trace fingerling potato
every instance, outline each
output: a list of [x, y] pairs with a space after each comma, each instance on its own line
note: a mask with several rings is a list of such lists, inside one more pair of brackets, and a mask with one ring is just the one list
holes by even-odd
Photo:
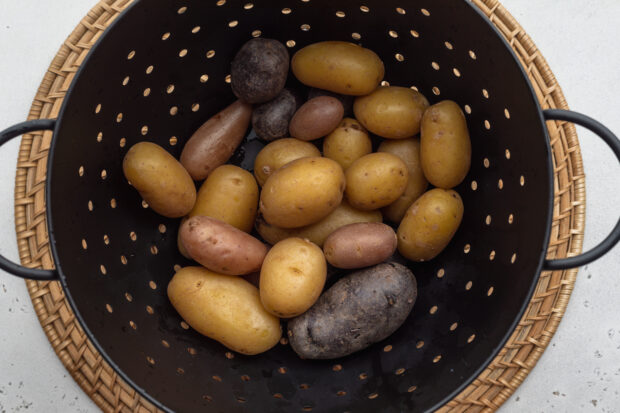
[[280, 228], [297, 228], [316, 223], [328, 215], [340, 205], [345, 187], [345, 178], [341, 168], [335, 161], [320, 157], [309, 157], [295, 160], [277, 170], [266, 182], [260, 197], [260, 211], [267, 222]]
[[395, 252], [397, 245], [397, 238], [393, 229], [387, 225], [380, 223], [357, 223], [342, 227], [330, 234], [325, 243], [323, 249], [326, 258], [329, 263], [335, 267], [345, 269], [353, 269], [366, 267], [378, 264], [388, 259]]
[[301, 49], [293, 56], [291, 64], [292, 71], [299, 81], [308, 86], [346, 95], [360, 96], [370, 94], [384, 77], [385, 71], [383, 63], [376, 53], [350, 42], [336, 41], [325, 41], [312, 44]]
[[185, 145], [181, 155], [181, 162], [195, 181], [204, 180], [214, 169], [228, 161], [244, 138], [250, 122], [252, 113], [252, 106], [248, 104], [238, 100], [211, 118], [196, 131]]
[[264, 260], [260, 275], [260, 289], [261, 302], [267, 311], [279, 317], [286, 318], [294, 317], [308, 310], [320, 296], [326, 280], [327, 267], [324, 255], [320, 248], [311, 242], [298, 238], [288, 238], [274, 245], [268, 253]]
[[395, 201], [391, 204], [385, 207], [382, 211], [385, 217], [390, 221], [397, 224], [402, 220], [407, 210], [415, 200], [419, 198], [428, 188], [428, 182], [425, 177], [421, 166], [420, 155], [420, 142], [418, 138], [409, 138], [411, 139], [393, 140], [386, 140], [381, 143], [377, 152], [386, 152], [397, 156], [405, 162], [409, 175], [407, 186], [403, 194]]
[[342, 120], [344, 112], [343, 106], [338, 99], [327, 96], [319, 96], [308, 101], [300, 107], [291, 120], [289, 128], [291, 136], [306, 141], [312, 141], [324, 137], [335, 129]]
[[382, 86], [369, 95], [357, 98], [354, 103], [354, 111], [356, 119], [367, 129], [375, 134], [388, 139], [402, 139], [412, 137], [420, 132], [420, 125], [423, 114], [429, 105], [428, 100], [420, 93], [409, 88], [393, 86]]
[[414, 276], [409, 269], [397, 263], [385, 263], [355, 272], [341, 279], [322, 295], [316, 303], [306, 312], [288, 322], [288, 335], [291, 348], [303, 359], [333, 359], [345, 356], [361, 350], [388, 337], [403, 324], [411, 312], [417, 297], [417, 284]]
[[286, 138], [277, 140], [268, 144], [260, 151], [256, 157], [254, 167], [254, 174], [261, 188], [270, 176], [280, 168], [288, 163], [300, 158], [309, 157], [321, 157], [320, 151], [313, 144], [293, 138]]
[[301, 105], [301, 99], [295, 93], [288, 89], [283, 89], [274, 99], [255, 107], [252, 117], [252, 123], [254, 130], [259, 137], [265, 140], [270, 141], [286, 137], [289, 133], [289, 124], [294, 114]]
[[454, 101], [443, 101], [430, 107], [425, 113], [422, 120], [421, 145], [421, 158], [423, 171], [429, 182], [438, 188], [450, 189], [460, 184], [465, 178], [470, 169], [471, 161], [471, 143], [465, 116], [459, 106]]
[[281, 92], [285, 85], [289, 69], [289, 54], [285, 46], [277, 40], [264, 38], [254, 38], [245, 43], [235, 56], [231, 64], [231, 87], [234, 94], [241, 100], [250, 104], [264, 103], [273, 99]]
[[398, 251], [405, 257], [413, 261], [428, 261], [434, 258], [445, 249], [455, 234], [463, 218], [464, 208], [462, 200], [458, 193], [454, 191], [435, 188], [422, 195], [408, 210], [398, 229]]
[[356, 160], [345, 172], [346, 180], [346, 196], [348, 201], [354, 208], [362, 210], [372, 210], [381, 208], [390, 204], [398, 199], [405, 191], [408, 180], [408, 173], [406, 165], [399, 157], [388, 153], [372, 153]]
[[222, 274], [233, 275], [243, 275], [258, 271], [260, 269], [268, 249], [266, 245], [254, 237], [226, 223], [210, 217], [202, 216], [194, 216], [181, 225], [180, 233], [181, 241], [191, 258], [211, 270]]
[[254, 225], [258, 204], [259, 192], [257, 184], [252, 174], [239, 167], [232, 165], [222, 165], [214, 170], [208, 177], [199, 190], [195, 206], [190, 213], [190, 217], [202, 215], [214, 218], [227, 223], [245, 232], [251, 232]]
[[194, 205], [196, 198], [196, 189], [191, 177], [182, 165], [170, 154], [160, 146], [149, 142], [141, 142], [132, 146], [124, 157], [123, 164], [123, 171], [126, 178], [155, 212], [163, 216], [171, 218], [179, 218], [187, 215]]
[[339, 163], [344, 171], [357, 159], [372, 152], [372, 143], [366, 131], [361, 124], [354, 119], [349, 118], [345, 118], [336, 129], [331, 132], [325, 139], [323, 143], [323, 152], [325, 157], [332, 159]]
[[266, 311], [261, 303], [258, 289], [242, 278], [219, 274], [200, 267], [187, 267], [177, 271], [167, 287], [167, 294], [173, 306], [185, 321], [197, 332], [219, 342], [230, 350], [247, 355], [254, 355], [267, 351], [276, 345], [281, 337], [281, 329], [279, 319]]

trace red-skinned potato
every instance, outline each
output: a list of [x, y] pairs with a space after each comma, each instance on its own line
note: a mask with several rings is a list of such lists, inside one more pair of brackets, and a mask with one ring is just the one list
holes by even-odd
[[388, 259], [395, 251], [397, 247], [397, 237], [393, 229], [387, 225], [380, 223], [355, 223], [340, 228], [331, 234], [326, 240], [323, 248], [325, 256], [328, 262], [335, 267], [345, 269], [354, 269], [366, 267], [378, 264]]
[[338, 99], [328, 96], [319, 96], [308, 101], [299, 108], [291, 120], [289, 127], [291, 136], [304, 141], [309, 141], [318, 139], [330, 133], [339, 125], [343, 118], [344, 112], [343, 105]]
[[181, 225], [180, 233], [181, 241], [191, 258], [212, 271], [229, 275], [245, 275], [259, 270], [268, 250], [267, 246], [257, 239], [246, 233], [228, 224], [213, 218], [202, 216], [194, 216]]
[[186, 144], [181, 155], [181, 162], [194, 180], [204, 180], [214, 169], [228, 161], [243, 139], [250, 123], [252, 112], [252, 106], [248, 104], [238, 100], [211, 118], [195, 132]]

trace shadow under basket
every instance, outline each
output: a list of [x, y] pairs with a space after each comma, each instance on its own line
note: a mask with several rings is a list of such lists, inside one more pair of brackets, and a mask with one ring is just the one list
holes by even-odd
[[[228, 412], [247, 411], [393, 412], [433, 410], [443, 405], [474, 379], [501, 349], [527, 305], [543, 265], [549, 237], [553, 197], [552, 164], [543, 114], [530, 84], [513, 51], [488, 20], [470, 2], [453, 0], [361, 1], [276, 0], [253, 3], [234, 0], [136, 0], [106, 32], [84, 62], [69, 91], [57, 121], [40, 121], [10, 131], [0, 144], [25, 130], [54, 129], [46, 190], [49, 233], [57, 270], [38, 273], [2, 262], [2, 267], [19, 275], [43, 278], [58, 277], [86, 333], [119, 375], [163, 410]], [[418, 89], [433, 103], [449, 98], [459, 103], [466, 114], [472, 140], [472, 169], [458, 190], [465, 203], [464, 221], [449, 247], [430, 263], [407, 263], [417, 277], [420, 294], [410, 317], [394, 335], [358, 353], [332, 361], [301, 360], [289, 347], [285, 334], [278, 346], [264, 354], [250, 357], [237, 354], [191, 330], [169, 303], [165, 290], [176, 269], [191, 264], [178, 253], [176, 239], [179, 222], [156, 215], [122, 176], [122, 159], [129, 148], [140, 140], [158, 143], [178, 158], [185, 142], [203, 122], [235, 100], [230, 87], [230, 62], [243, 43], [256, 36], [278, 39], [293, 53], [309, 43], [327, 40], [354, 41], [376, 52], [386, 64], [385, 83]], [[264, 144], [251, 132], [230, 162], [252, 171], [254, 157]]]

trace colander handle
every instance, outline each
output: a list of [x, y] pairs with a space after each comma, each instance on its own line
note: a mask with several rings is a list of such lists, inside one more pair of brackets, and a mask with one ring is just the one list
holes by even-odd
[[[576, 112], [564, 110], [551, 109], [542, 111], [546, 120], [559, 120], [571, 122], [584, 127], [588, 129], [600, 137], [612, 150], [620, 162], [620, 140], [606, 127], [597, 121], [585, 115]], [[578, 267], [589, 263], [599, 258], [611, 250], [614, 246], [620, 242], [620, 219], [610, 234], [600, 243], [592, 249], [575, 257], [553, 260], [546, 260], [543, 266], [545, 270], [558, 270]]]
[[[51, 281], [60, 279], [57, 270], [44, 270], [27, 268], [14, 263], [0, 255], [0, 268], [10, 273], [19, 277], [35, 280], [46, 281]], [[41, 119], [20, 123], [0, 132], [0, 146], [14, 138], [33, 131], [50, 130], [54, 130], [56, 121], [52, 119]]]

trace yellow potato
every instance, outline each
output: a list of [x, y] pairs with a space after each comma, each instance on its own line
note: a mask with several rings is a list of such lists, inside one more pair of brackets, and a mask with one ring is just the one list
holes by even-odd
[[187, 215], [193, 207], [196, 200], [196, 192], [194, 182], [183, 166], [170, 154], [160, 146], [149, 142], [141, 142], [132, 146], [127, 153], [123, 162], [123, 169], [125, 177], [154, 211], [163, 216], [171, 218], [179, 218]]
[[222, 165], [213, 170], [201, 187], [198, 193], [196, 204], [190, 213], [190, 217], [199, 216], [208, 216], [227, 223], [245, 232], [251, 232], [256, 215], [259, 195], [258, 187], [252, 174], [239, 167], [232, 165]]
[[407, 166], [409, 174], [409, 178], [407, 186], [403, 194], [394, 202], [384, 208], [382, 212], [387, 219], [394, 223], [399, 223], [412, 203], [422, 195], [428, 187], [428, 182], [425, 177], [421, 167], [420, 156], [420, 140], [415, 138], [399, 140], [386, 140], [381, 143], [377, 152], [386, 152], [397, 156], [403, 160]]
[[443, 101], [430, 107], [425, 113], [422, 120], [421, 145], [421, 158], [423, 171], [429, 182], [438, 188], [450, 189], [460, 184], [465, 178], [470, 169], [471, 161], [471, 143], [465, 116], [459, 106], [454, 101]]
[[349, 224], [365, 222], [382, 222], [382, 215], [379, 210], [371, 211], [363, 211], [357, 210], [350, 206], [344, 199], [340, 206], [322, 220], [314, 224], [302, 228], [284, 229], [268, 224], [260, 215], [257, 220], [256, 225], [257, 231], [266, 242], [273, 245], [287, 238], [296, 237], [308, 240], [322, 247], [328, 236], [339, 228]]
[[424, 112], [429, 106], [428, 100], [420, 93], [409, 88], [392, 86], [385, 86], [377, 89], [369, 95], [357, 98], [354, 103], [354, 111], [356, 119], [367, 129], [371, 132], [382, 137], [390, 139], [402, 139], [412, 137], [420, 132], [420, 123]]
[[372, 143], [366, 131], [361, 124], [354, 119], [349, 118], [345, 118], [336, 129], [325, 138], [323, 145], [323, 152], [325, 157], [332, 159], [339, 163], [344, 171], [357, 159], [372, 152]]
[[254, 355], [267, 351], [276, 345], [281, 337], [281, 329], [279, 319], [266, 311], [261, 303], [258, 289], [242, 278], [219, 274], [200, 267], [187, 267], [177, 271], [168, 286], [167, 292], [172, 305], [186, 322], [199, 333], [215, 340], [232, 350], [245, 355]]
[[286, 138], [277, 140], [267, 145], [260, 151], [256, 157], [254, 167], [254, 174], [260, 186], [263, 186], [269, 177], [280, 168], [290, 162], [305, 157], [321, 157], [320, 151], [313, 144], [293, 138]]
[[356, 160], [346, 171], [346, 196], [348, 201], [354, 208], [362, 210], [372, 210], [384, 207], [397, 200], [404, 192], [407, 186], [408, 178], [407, 165], [398, 157], [388, 153], [372, 153]]
[[292, 70], [297, 79], [308, 86], [341, 94], [360, 96], [369, 94], [376, 88], [384, 76], [385, 72], [383, 63], [376, 53], [370, 50], [349, 42], [335, 41], [326, 41], [312, 44], [301, 49], [293, 56], [291, 63]]
[[300, 158], [278, 169], [267, 181], [261, 193], [260, 204], [260, 210], [264, 218], [269, 224], [284, 228], [297, 228], [316, 223], [328, 215], [340, 205], [345, 187], [345, 178], [341, 167], [334, 161], [326, 158], [316, 157]]
[[326, 260], [321, 249], [311, 242], [297, 238], [289, 238], [276, 244], [268, 253], [263, 264], [260, 275], [260, 296], [262, 304], [267, 311], [279, 317], [288, 318], [294, 317], [303, 313], [311, 307], [319, 297], [322, 291], [326, 280], [327, 270]]
[[450, 242], [461, 223], [464, 211], [463, 202], [458, 193], [452, 190], [446, 190], [437, 188], [429, 191], [420, 197], [408, 210], [398, 229], [398, 250], [405, 257], [414, 261], [427, 261], [436, 257]]

